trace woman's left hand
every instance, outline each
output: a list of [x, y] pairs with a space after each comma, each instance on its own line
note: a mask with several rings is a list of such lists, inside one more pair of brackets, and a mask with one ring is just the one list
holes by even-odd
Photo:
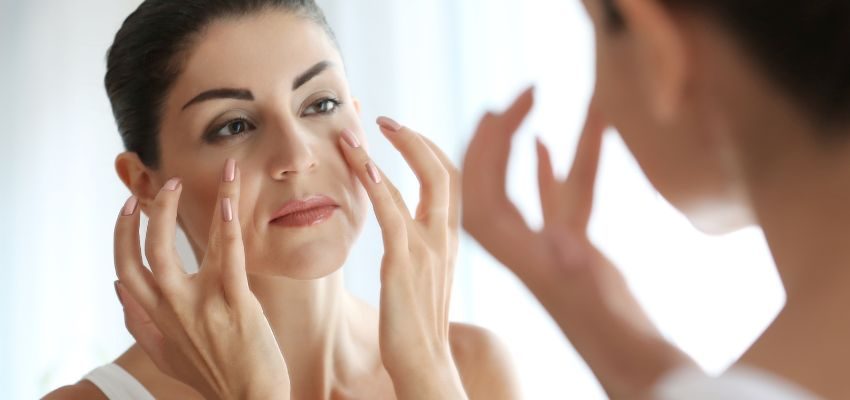
[[375, 165], [351, 131], [344, 131], [340, 142], [346, 160], [365, 188], [373, 205], [382, 233], [385, 254], [381, 263], [380, 344], [382, 359], [393, 382], [399, 399], [463, 399], [467, 398], [451, 353], [448, 316], [459, 221], [459, 174], [445, 155], [432, 143], [417, 133], [386, 118], [380, 118], [378, 122], [383, 133], [400, 152], [417, 176], [421, 186], [419, 203], [415, 217], [411, 215], [398, 190]]
[[603, 134], [607, 124], [592, 100], [569, 173], [563, 181], [555, 178], [548, 149], [538, 141], [538, 178], [544, 226], [537, 232], [527, 224], [519, 210], [507, 196], [506, 184], [508, 163], [513, 137], [533, 106], [533, 91], [528, 89], [504, 113], [489, 113], [483, 118], [465, 156], [463, 175], [464, 228], [487, 250], [520, 278], [546, 309], [593, 371], [611, 398], [640, 398], [651, 390], [657, 379], [671, 370], [686, 365], [695, 366], [691, 359], [667, 341], [648, 317], [632, 293], [620, 271], [591, 241], [587, 232], [593, 206], [594, 192]]

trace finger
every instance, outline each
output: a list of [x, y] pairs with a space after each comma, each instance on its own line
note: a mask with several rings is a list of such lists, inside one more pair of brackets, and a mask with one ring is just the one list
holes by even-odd
[[482, 120], [468, 148], [463, 162], [461, 199], [463, 206], [462, 223], [465, 229], [486, 249], [504, 264], [513, 267], [524, 263], [515, 251], [510, 251], [517, 243], [533, 241], [534, 233], [530, 231], [524, 219], [513, 203], [508, 199], [506, 191], [506, 169], [511, 146], [511, 137], [530, 110], [533, 103], [533, 96], [530, 89], [521, 95], [507, 111], [500, 115], [487, 114]]
[[145, 253], [154, 276], [162, 293], [168, 298], [175, 294], [180, 293], [180, 285], [185, 279], [186, 274], [182, 268], [175, 244], [177, 211], [179, 199], [182, 189], [180, 178], [172, 178], [165, 183], [156, 196], [148, 212], [149, 218], [145, 247]]
[[592, 209], [595, 189], [595, 185], [601, 149], [603, 132], [607, 126], [604, 120], [591, 101], [585, 125], [580, 138], [572, 166], [565, 182], [561, 187], [562, 205], [559, 209], [562, 215], [558, 218], [577, 231], [586, 232]]
[[375, 211], [376, 216], [381, 229], [385, 252], [406, 251], [407, 247], [407, 225], [386, 183], [386, 178], [377, 168], [352, 132], [346, 129], [342, 133], [340, 140], [340, 147], [347, 163], [365, 188]]
[[156, 283], [150, 271], [144, 266], [141, 254], [139, 229], [140, 221], [140, 214], [138, 204], [138, 199], [132, 195], [126, 202], [116, 222], [114, 234], [114, 260], [117, 277], [125, 284], [130, 292], [148, 309], [153, 310], [158, 303], [159, 294]]
[[408, 227], [414, 220], [405, 202], [401, 193], [394, 183], [390, 181], [379, 167], [378, 170], [380, 173], [382, 182], [387, 188], [400, 214], [408, 223]]
[[[143, 350], [161, 371], [173, 377], [178, 377], [180, 373], [196, 368], [208, 381], [212, 376], [211, 372], [197, 352], [183, 329], [177, 326], [171, 326], [171, 330], [164, 330], [170, 336], [171, 342], [157, 323], [176, 323], [175, 315], [171, 314], [163, 320], [156, 321], [126, 288], [123, 282], [115, 281], [115, 288], [122, 305], [126, 328]], [[193, 361], [175, 366], [167, 359], [175, 352], [181, 353]], [[182, 345], [175, 346], [175, 343], [182, 343]], [[176, 360], [183, 361], [179, 356]]]
[[434, 143], [429, 139], [420, 135], [448, 172], [450, 180], [450, 190], [447, 250], [448, 248], [447, 261], [447, 267], [444, 277], [443, 291], [442, 320], [447, 321], [450, 310], [452, 288], [454, 275], [455, 263], [458, 247], [458, 238], [460, 206], [461, 180], [460, 173], [446, 154]]
[[210, 231], [209, 246], [207, 252], [212, 264], [204, 263], [205, 273], [220, 273], [225, 293], [234, 300], [240, 296], [249, 293], [246, 270], [244, 246], [238, 212], [240, 195], [240, 172], [235, 159], [228, 159], [225, 164], [220, 183], [218, 198], [214, 212]]
[[136, 341], [160, 369], [168, 367], [164, 360], [164, 336], [141, 304], [136, 300], [135, 296], [126, 289], [123, 282], [115, 281], [115, 288], [123, 307], [124, 318], [126, 328]]
[[418, 178], [420, 185], [420, 201], [417, 211], [416, 219], [424, 222], [430, 226], [445, 226], [449, 218], [450, 184], [450, 178], [448, 172], [435, 154], [419, 134], [386, 117], [380, 117], [377, 121], [382, 131], [388, 139], [401, 154]]
[[513, 136], [530, 111], [533, 104], [533, 89], [528, 89], [520, 95], [510, 107], [503, 113], [498, 115], [488, 114], [482, 120], [469, 146], [463, 167], [464, 173], [463, 182], [471, 184], [475, 182], [475, 186], [464, 186], [484, 191], [484, 197], [496, 199], [500, 202], [507, 200], [506, 187], [506, 179], [507, 167], [511, 146], [511, 141]]
[[449, 218], [449, 230], [456, 235], [459, 226], [460, 218], [460, 196], [462, 188], [461, 185], [461, 177], [460, 173], [448, 156], [435, 144], [429, 139], [420, 135], [421, 137], [437, 157], [449, 174], [450, 183]]
[[547, 224], [552, 224], [556, 215], [556, 208], [558, 205], [558, 182], [554, 175], [550, 154], [547, 147], [538, 137], [536, 141], [536, 146], [538, 162], [538, 181], [539, 193], [544, 222], [544, 226]]

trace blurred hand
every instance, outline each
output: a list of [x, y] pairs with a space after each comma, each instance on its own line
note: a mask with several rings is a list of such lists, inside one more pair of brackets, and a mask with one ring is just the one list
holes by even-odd
[[688, 362], [688, 358], [664, 340], [638, 304], [619, 271], [589, 240], [587, 231], [593, 205], [594, 189], [605, 121], [591, 102], [570, 172], [563, 182], [555, 178], [548, 149], [538, 140], [538, 179], [544, 226], [541, 231], [533, 231], [507, 196], [506, 175], [512, 137], [533, 106], [533, 91], [529, 88], [504, 113], [484, 115], [468, 148], [463, 165], [463, 226], [485, 249], [506, 266], [528, 287], [552, 316], [596, 374], [611, 397], [636, 398], [651, 387], [657, 378], [672, 368]]
[[151, 270], [142, 264], [139, 235], [139, 213], [136, 198], [129, 199], [117, 221], [115, 233], [115, 264], [118, 277], [116, 288], [124, 306], [126, 326], [138, 343], [160, 370], [168, 375], [193, 387], [208, 399], [289, 399], [290, 385], [287, 367], [261, 306], [249, 288], [245, 267], [245, 258], [238, 213], [239, 193], [239, 173], [234, 161], [230, 159], [225, 168], [210, 233], [208, 250], [203, 259], [198, 273], [191, 275], [184, 273], [174, 243], [178, 202], [182, 188], [178, 179], [172, 179], [164, 185], [147, 211], [149, 218], [145, 251]]
[[411, 215], [398, 190], [375, 165], [351, 131], [344, 131], [340, 144], [345, 158], [367, 191], [381, 228], [385, 253], [381, 266], [380, 345], [382, 360], [392, 380], [399, 399], [465, 399], [466, 395], [451, 354], [448, 316], [454, 264], [457, 247], [459, 192], [458, 173], [444, 154], [432, 143], [417, 133], [385, 118], [378, 121], [383, 133], [400, 152], [418, 178], [421, 186], [420, 199], [415, 216]]

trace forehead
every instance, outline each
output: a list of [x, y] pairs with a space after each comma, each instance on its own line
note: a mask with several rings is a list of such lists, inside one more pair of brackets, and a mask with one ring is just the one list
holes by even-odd
[[188, 54], [182, 72], [175, 83], [175, 92], [190, 93], [218, 86], [255, 88], [272, 87], [279, 89], [291, 87], [292, 79], [317, 63], [326, 60], [342, 65], [339, 53], [323, 28], [312, 20], [284, 11], [267, 11], [254, 14], [215, 21], [201, 34]]

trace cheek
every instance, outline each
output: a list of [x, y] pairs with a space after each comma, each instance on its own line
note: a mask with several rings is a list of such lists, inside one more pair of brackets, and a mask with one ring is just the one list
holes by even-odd
[[670, 123], [662, 124], [653, 117], [631, 61], [623, 52], [599, 51], [597, 69], [596, 101], [608, 120], [618, 131], [627, 147], [652, 185], [671, 203], [682, 210], [719, 190], [719, 185], [716, 155], [712, 144], [707, 142], [698, 130], [694, 128], [695, 121], [682, 113]]
[[179, 210], [178, 210], [180, 221], [184, 231], [191, 241], [202, 248], [205, 248], [212, 216], [214, 210], [218, 189], [217, 185], [196, 179], [188, 179], [184, 178]]
[[621, 53], [607, 48], [602, 44], [597, 51], [597, 78], [595, 90], [595, 101], [610, 124], [616, 128], [627, 146], [644, 170], [648, 174], [647, 168], [653, 164], [656, 157], [653, 153], [653, 149], [657, 149], [658, 143], [653, 143], [659, 138], [650, 123], [648, 111], [643, 105], [647, 103], [641, 99], [640, 91], [629, 61]]
[[627, 51], [621, 48], [614, 49], [602, 44], [597, 51], [597, 76], [595, 100], [611, 125], [615, 127], [629, 150], [650, 182], [669, 200], [670, 188], [675, 189], [672, 171], [682, 170], [683, 165], [678, 165], [675, 155], [684, 150], [678, 142], [682, 137], [667, 129], [662, 128], [652, 117], [638, 79], [638, 75], [633, 63], [627, 55]]

